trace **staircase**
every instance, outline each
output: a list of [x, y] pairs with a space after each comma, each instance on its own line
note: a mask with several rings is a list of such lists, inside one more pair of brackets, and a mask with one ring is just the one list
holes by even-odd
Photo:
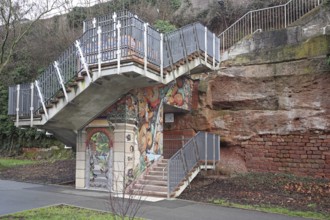
[[133, 184], [130, 189], [133, 194], [148, 196], [163, 197], [167, 197], [168, 192], [167, 181], [168, 174], [167, 171], [168, 160], [166, 159], [160, 159], [160, 160], [156, 162], [146, 171], [144, 175]]
[[204, 132], [198, 132], [195, 136], [185, 143], [183, 147], [179, 150], [169, 159], [161, 159], [157, 161], [146, 170], [144, 174], [139, 177], [128, 189], [128, 193], [136, 194], [137, 195], [173, 198], [178, 197], [186, 188], [202, 169], [215, 169], [217, 163], [220, 159], [220, 136]]
[[132, 14], [127, 12], [112, 15], [112, 18], [104, 16], [91, 23], [86, 22], [84, 35], [72, 45], [52, 64], [38, 78], [35, 82], [9, 87], [9, 103], [8, 114], [15, 117], [16, 125], [24, 127], [33, 126], [47, 130], [65, 143], [72, 146], [76, 144], [76, 131], [87, 125], [91, 120], [125, 94], [132, 89], [145, 87], [160, 84], [166, 84], [185, 74], [198, 73], [218, 68], [220, 57], [219, 47], [220, 43], [218, 38], [199, 23], [188, 25], [168, 34], [162, 34], [157, 31]]
[[235, 22], [231, 25], [218, 36], [220, 38], [221, 44], [220, 49], [222, 53], [221, 61], [228, 59], [228, 51], [231, 47], [244, 38], [257, 32], [266, 31], [276, 30], [286, 28], [293, 24], [303, 16], [322, 4], [327, 0], [290, 0], [285, 4], [254, 10], [248, 12]]

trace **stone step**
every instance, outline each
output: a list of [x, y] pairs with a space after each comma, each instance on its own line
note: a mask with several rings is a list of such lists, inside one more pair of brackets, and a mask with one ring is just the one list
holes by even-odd
[[[154, 171], [163, 172], [163, 171], [167, 172], [167, 168], [163, 167], [155, 167], [150, 171]], [[164, 170], [164, 168], [165, 168], [165, 169]]]
[[149, 171], [148, 175], [153, 175], [160, 176], [164, 177], [163, 176], [167, 177], [167, 171], [166, 169], [163, 173], [163, 170], [159, 171], [160, 170], [153, 170]]
[[168, 189], [167, 186], [150, 185], [140, 184], [138, 183], [133, 186], [133, 188], [134, 190], [147, 191], [165, 192], [167, 192]]
[[152, 191], [142, 190], [144, 191], [133, 189], [132, 193], [136, 195], [150, 196], [157, 197], [167, 197], [167, 192], [162, 192]]
[[156, 164], [156, 167], [166, 167], [167, 165], [167, 163], [160, 162]]
[[141, 179], [140, 181], [139, 179], [137, 184], [147, 185], [162, 186], [167, 186], [167, 181], [165, 180], [151, 180]]
[[164, 179], [162, 175], [145, 175], [144, 178], [146, 180], [153, 180], [162, 181], [166, 181], [167, 179], [167, 175]]

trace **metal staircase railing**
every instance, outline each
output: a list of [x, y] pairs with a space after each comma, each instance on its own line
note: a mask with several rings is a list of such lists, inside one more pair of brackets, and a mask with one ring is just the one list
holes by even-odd
[[211, 165], [215, 169], [216, 161], [220, 161], [220, 136], [204, 132], [199, 132], [192, 138], [178, 151], [168, 160], [167, 170], [167, 174], [168, 198], [171, 194], [182, 181], [188, 176], [190, 171], [198, 165], [202, 165], [206, 170], [210, 161]]
[[[66, 86], [71, 82], [84, 70], [91, 82], [92, 78], [89, 70], [91, 66], [97, 67], [100, 74], [102, 64], [109, 63], [115, 65], [120, 73], [120, 67], [123, 59], [135, 57], [143, 61], [145, 72], [150, 63], [159, 69], [159, 73], [154, 73], [159, 77], [159, 81], [163, 83], [163, 69], [170, 67], [174, 70], [173, 66], [176, 62], [187, 59], [190, 54], [197, 52], [204, 56], [206, 61], [215, 67], [220, 63], [220, 51], [215, 48], [220, 48], [220, 40], [204, 26], [199, 23], [188, 25], [168, 34], [163, 35], [153, 28], [129, 12], [125, 11], [118, 14], [103, 16], [84, 23], [85, 33], [73, 44], [53, 63], [39, 76], [32, 87], [28, 84], [13, 86], [9, 88], [9, 100], [8, 115], [18, 115], [31, 116], [30, 108], [34, 110], [32, 115], [37, 115], [39, 109], [43, 109], [47, 118], [47, 111], [46, 106], [62, 91], [67, 100]], [[16, 103], [22, 104], [23, 95], [33, 97], [37, 94], [39, 102], [33, 101], [30, 105], [19, 108], [12, 106]], [[25, 92], [19, 92], [20, 88], [31, 88], [23, 90]]]
[[230, 26], [218, 36], [220, 38], [221, 44], [220, 50], [224, 51], [228, 49], [236, 43], [245, 37], [252, 34], [258, 30], [265, 31], [280, 29], [285, 28], [294, 22], [313, 9], [322, 4], [326, 0], [289, 0], [286, 4], [255, 10], [250, 11], [243, 16]]

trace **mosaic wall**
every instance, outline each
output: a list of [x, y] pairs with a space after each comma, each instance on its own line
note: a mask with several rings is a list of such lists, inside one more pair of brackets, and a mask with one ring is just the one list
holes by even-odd
[[[191, 109], [192, 90], [193, 82], [190, 80], [185, 78], [181, 78], [168, 85], [160, 85], [139, 89], [135, 89], [125, 95], [102, 114], [99, 117], [99, 119], [107, 119], [110, 125], [110, 130], [115, 127], [115, 123], [124, 123], [135, 124], [137, 128], [135, 137], [138, 148], [140, 154], [138, 167], [133, 167], [134, 173], [144, 171], [146, 167], [163, 155], [163, 118], [164, 104], [187, 110]], [[132, 176], [131, 173], [126, 176]]]

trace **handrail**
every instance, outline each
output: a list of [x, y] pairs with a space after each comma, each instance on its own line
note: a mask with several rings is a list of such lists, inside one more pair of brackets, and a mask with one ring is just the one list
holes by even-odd
[[[120, 59], [135, 56], [144, 59], [146, 69], [148, 63], [152, 64], [160, 68], [161, 64], [164, 69], [196, 52], [202, 51], [203, 52], [208, 51], [207, 56], [211, 57], [216, 56], [213, 60], [213, 66], [217, 65], [220, 61], [220, 54], [208, 48], [205, 48], [201, 42], [205, 42], [204, 32], [208, 38], [213, 35], [209, 30], [204, 30], [206, 28], [202, 24], [196, 23], [185, 26], [173, 32], [166, 34], [162, 39], [160, 33], [152, 27], [146, 24], [140, 19], [128, 12], [122, 12], [119, 16], [115, 15], [96, 20], [96, 24], [101, 25], [90, 27], [90, 21], [84, 25], [88, 27], [83, 34], [78, 40], [79, 44], [73, 44], [59, 56], [56, 62], [56, 66], [52, 63], [37, 79], [39, 95], [39, 102], [34, 103], [33, 109], [35, 115], [41, 108], [41, 100], [43, 100], [43, 105], [51, 104], [51, 100], [56, 99], [57, 94], [77, 76], [79, 76], [83, 68], [87, 73], [89, 65], [97, 65], [100, 69], [102, 63], [118, 62], [118, 71], [120, 71]], [[219, 48], [220, 41], [217, 37], [208, 47]], [[15, 115], [18, 113], [10, 106], [8, 115]], [[13, 104], [14, 95], [10, 95], [9, 104]], [[183, 44], [180, 40], [182, 34], [187, 41]], [[203, 34], [196, 32], [195, 29], [202, 30]], [[13, 92], [12, 86], [8, 91]], [[163, 38], [163, 44], [159, 43]], [[164, 48], [159, 47], [164, 44]], [[164, 53], [160, 55], [161, 50]], [[188, 51], [184, 54], [182, 51]], [[163, 62], [160, 61], [163, 56]], [[20, 92], [19, 96], [23, 95]]]
[[215, 163], [220, 160], [220, 136], [204, 132], [199, 132], [192, 138], [168, 160], [167, 168], [168, 172], [167, 181], [168, 193], [168, 197], [183, 179], [187, 177], [188, 173], [201, 161], [205, 161], [206, 164], [204, 168], [207, 169], [207, 161], [213, 161], [213, 166], [215, 169]]
[[220, 50], [223, 52], [245, 37], [252, 34], [257, 30], [260, 29], [264, 31], [280, 29], [285, 28], [313, 9], [317, 7], [322, 4], [325, 0], [291, 0], [287, 2], [287, 3], [275, 6], [260, 9], [252, 10], [246, 13], [240, 18], [232, 24], [220, 34], [217, 36], [220, 38], [221, 44]]

